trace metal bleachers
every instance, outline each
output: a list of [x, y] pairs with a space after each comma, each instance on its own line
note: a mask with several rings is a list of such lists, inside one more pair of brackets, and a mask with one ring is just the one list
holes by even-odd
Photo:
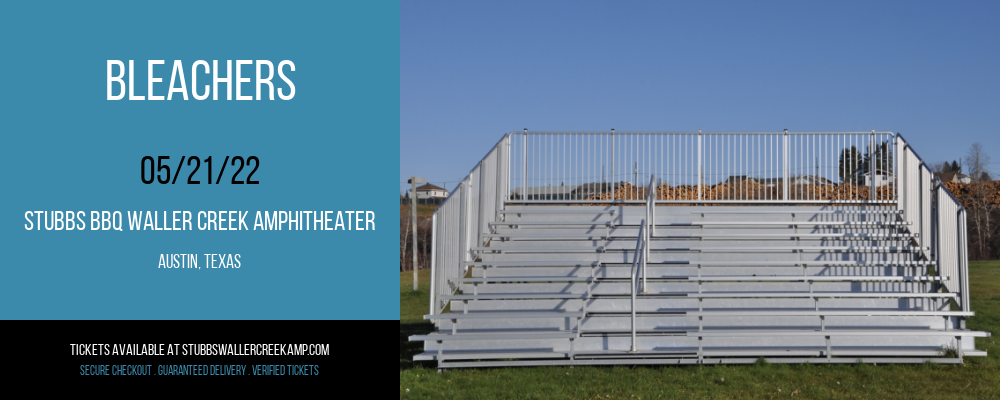
[[[963, 356], [985, 356], [972, 340], [990, 333], [966, 330], [965, 319], [975, 316], [969, 307], [963, 209], [941, 185], [931, 183], [929, 171], [901, 136], [889, 133], [811, 134], [708, 134], [533, 134], [517, 132], [505, 136], [434, 215], [431, 304], [425, 319], [434, 322], [435, 332], [409, 337], [426, 347], [414, 360], [436, 361], [439, 368], [462, 367], [555, 365], [751, 363], [762, 357], [778, 363], [932, 362], [961, 364]], [[843, 173], [844, 160], [824, 153], [840, 152], [844, 145], [868, 145], [868, 160], [881, 160], [882, 166], [873, 169], [892, 172], [891, 180], [860, 182]], [[590, 184], [585, 172], [594, 158], [627, 167], [633, 182]], [[821, 158], [833, 159], [833, 172], [811, 174], [808, 183], [795, 186], [796, 152], [805, 150], [808, 170], [820, 172]], [[774, 168], [752, 169], [753, 162], [723, 168], [718, 158], [751, 159], [756, 154], [775, 154], [756, 163]], [[563, 182], [556, 198], [530, 184], [540, 181]], [[717, 152], [714, 147], [736, 140], [729, 136], [741, 137], [750, 146]], [[697, 156], [680, 154], [697, 136]], [[722, 171], [716, 185], [706, 184], [714, 167]], [[575, 191], [567, 189], [565, 182], [581, 182]], [[746, 178], [765, 174], [776, 170], [777, 177]], [[683, 166], [675, 158], [698, 159]], [[823, 176], [841, 175], [841, 184]], [[563, 156], [548, 143], [560, 143]]]

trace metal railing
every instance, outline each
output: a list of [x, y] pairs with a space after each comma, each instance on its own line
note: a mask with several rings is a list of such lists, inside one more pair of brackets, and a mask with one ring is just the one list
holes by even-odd
[[651, 175], [646, 196], [645, 218], [640, 221], [635, 251], [633, 255], [633, 261], [631, 273], [631, 345], [630, 352], [637, 352], [636, 337], [636, 300], [638, 288], [637, 287], [638, 280], [637, 275], [641, 272], [642, 277], [641, 288], [641, 293], [648, 293], [647, 286], [647, 261], [649, 257], [649, 240], [651, 235], [651, 231], [654, 227], [656, 190], [652, 189], [655, 177]]
[[949, 292], [959, 294], [958, 303], [960, 311], [969, 311], [967, 249], [966, 210], [956, 198], [938, 180], [935, 192], [937, 205], [935, 209], [937, 222], [936, 229], [938, 264], [938, 276], [948, 276], [953, 278], [942, 283]]
[[505, 135], [494, 147], [471, 171], [435, 212], [432, 220], [433, 230], [432, 238], [430, 314], [439, 314], [447, 304], [440, 297], [454, 292], [459, 287], [454, 281], [465, 276], [464, 263], [474, 261], [473, 247], [487, 244], [483, 234], [490, 233], [490, 222], [502, 220], [500, 212], [504, 209], [509, 187], [509, 161], [510, 135]]
[[915, 242], [921, 247], [928, 247], [930, 252], [922, 252], [923, 260], [935, 262], [937, 275], [951, 278], [942, 282], [942, 286], [950, 292], [959, 294], [957, 304], [961, 311], [970, 311], [968, 300], [968, 266], [966, 218], [966, 210], [956, 198], [933, 175], [929, 167], [905, 140], [901, 135], [897, 135], [897, 146], [900, 150], [900, 186], [901, 200], [898, 205], [903, 220], [911, 223], [909, 232], [916, 235]]
[[633, 256], [633, 261], [631, 271], [631, 303], [630, 307], [631, 311], [631, 345], [630, 352], [637, 352], [636, 337], [636, 298], [638, 289], [637, 286], [637, 275], [641, 270], [643, 281], [642, 290], [645, 294], [646, 290], [645, 282], [646, 278], [645, 274], [648, 246], [647, 237], [648, 229], [646, 229], [647, 220], [642, 220], [640, 226], [635, 249]]
[[932, 213], [934, 193], [933, 176], [928, 164], [923, 161], [901, 135], [897, 135], [896, 138], [899, 151], [899, 182], [901, 198], [898, 204], [903, 220], [911, 223], [910, 231], [917, 236], [915, 241], [922, 247], [930, 247], [932, 252], [924, 254], [926, 260], [930, 261], [935, 259], [934, 248], [932, 242], [934, 233], [931, 229], [932, 223]]
[[655, 232], [655, 201], [657, 197], [657, 191], [652, 187], [656, 176], [651, 176], [649, 184], [647, 187], [645, 218], [642, 225], [646, 227], [644, 234], [641, 230], [639, 236], [644, 243], [643, 247], [644, 249], [643, 258], [644, 260], [642, 264], [643, 269], [642, 273], [643, 275], [642, 290], [643, 294], [647, 292], [646, 279], [646, 264], [645, 260], [649, 257], [648, 243], [650, 238]]
[[642, 203], [642, 183], [655, 174], [662, 178], [655, 184], [662, 203], [896, 203], [896, 134], [889, 132], [804, 133], [790, 132], [710, 133], [706, 132], [666, 133], [631, 132], [525, 132], [510, 133], [512, 149], [510, 201], [520, 203], [592, 203], [596, 202]]

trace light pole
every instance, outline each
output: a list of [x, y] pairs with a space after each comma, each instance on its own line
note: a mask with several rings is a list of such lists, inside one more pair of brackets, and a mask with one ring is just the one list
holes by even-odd
[[417, 202], [416, 185], [424, 183], [425, 179], [422, 177], [410, 177], [407, 182], [411, 184], [410, 198], [412, 210], [412, 233], [413, 273], [413, 290], [418, 291], [417, 257]]

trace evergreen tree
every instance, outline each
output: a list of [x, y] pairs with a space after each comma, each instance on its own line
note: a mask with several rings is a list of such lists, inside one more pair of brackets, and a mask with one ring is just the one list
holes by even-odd
[[842, 182], [847, 183], [856, 183], [861, 178], [857, 175], [864, 170], [864, 157], [854, 145], [849, 148], [845, 148], [842, 152], [839, 159], [839, 175]]

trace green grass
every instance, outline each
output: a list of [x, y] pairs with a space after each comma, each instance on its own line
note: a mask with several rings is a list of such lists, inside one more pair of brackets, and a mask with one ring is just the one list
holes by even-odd
[[[400, 381], [399, 394], [401, 399], [493, 398], [512, 399], [627, 399], [718, 398], [780, 398], [794, 395], [799, 398], [960, 398], [981, 399], [1000, 398], [1000, 349], [991, 338], [976, 338], [976, 348], [989, 352], [989, 357], [966, 357], [964, 365], [921, 364], [917, 365], [790, 365], [758, 363], [754, 365], [659, 367], [638, 366], [596, 367], [537, 367], [452, 369], [440, 374], [436, 372], [436, 363], [411, 362], [412, 356], [421, 352], [422, 343], [408, 343], [407, 335], [431, 332], [433, 326], [422, 319], [428, 308], [429, 273], [420, 270], [420, 291], [412, 292], [412, 272], [400, 274]], [[1000, 332], [1000, 261], [970, 263], [972, 309], [978, 314], [967, 321], [968, 329]]]
[[413, 355], [421, 353], [423, 349], [423, 342], [408, 342], [408, 336], [427, 333], [433, 331], [433, 324], [423, 319], [423, 315], [428, 314], [429, 306], [430, 270], [418, 270], [418, 291], [413, 292], [413, 275], [411, 270], [400, 274], [400, 371], [421, 367], [412, 361]]

